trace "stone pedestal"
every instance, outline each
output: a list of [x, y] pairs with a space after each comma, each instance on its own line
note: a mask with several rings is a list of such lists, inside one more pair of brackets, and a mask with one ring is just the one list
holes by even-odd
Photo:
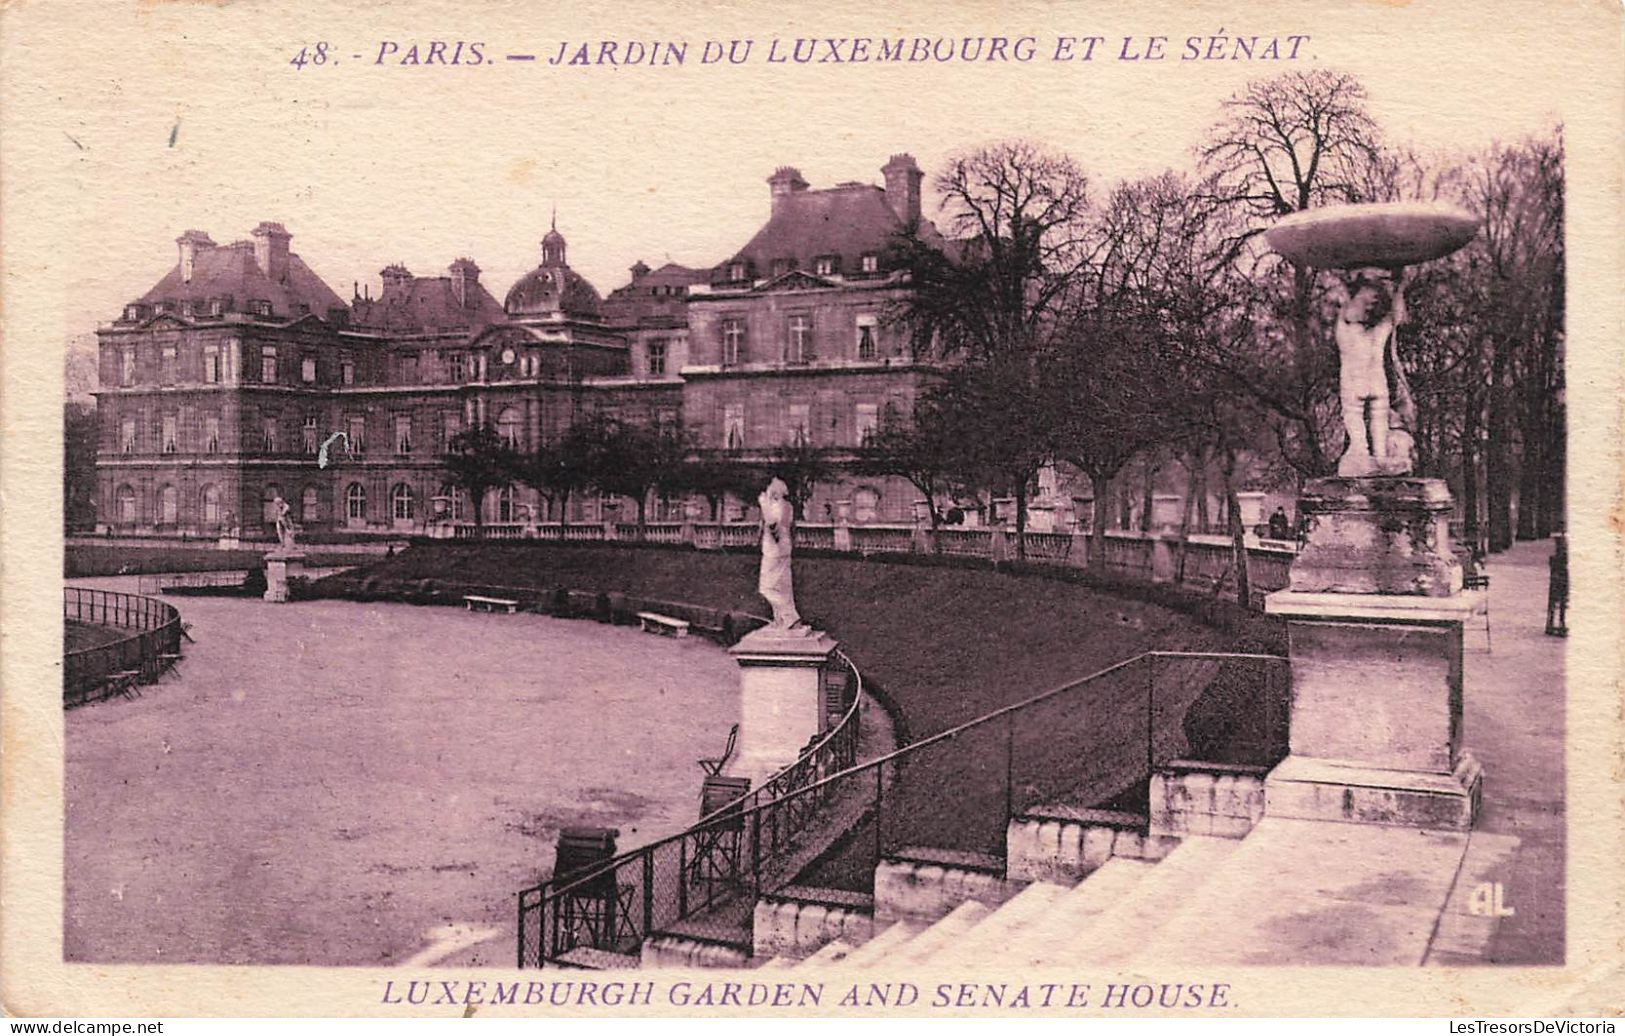
[[1290, 588], [1268, 595], [1266, 610], [1287, 618], [1292, 679], [1290, 754], [1265, 781], [1268, 815], [1441, 828], [1470, 828], [1477, 811], [1481, 770], [1462, 746], [1462, 628], [1473, 612], [1474, 600], [1460, 591], [1461, 570], [1450, 550], [1447, 522], [1451, 501], [1443, 482], [1406, 476], [1321, 479], [1309, 484], [1300, 505], [1309, 518], [1307, 542], [1291, 569]]
[[837, 647], [837, 641], [818, 630], [783, 631], [769, 627], [749, 633], [729, 650], [741, 669], [741, 702], [739, 735], [734, 759], [727, 769], [728, 775], [748, 777], [755, 786], [795, 760], [809, 740], [823, 729], [822, 677]]
[[1444, 481], [1406, 476], [1326, 477], [1306, 483], [1298, 507], [1306, 523], [1306, 543], [1291, 567], [1289, 589], [1297, 592], [1445, 597], [1458, 594], [1462, 584], [1460, 564], [1451, 552], [1448, 523], [1454, 505]]
[[266, 601], [280, 603], [288, 601], [288, 577], [298, 577], [303, 574], [306, 555], [303, 551], [283, 549], [270, 552], [265, 555], [267, 585], [263, 597]]

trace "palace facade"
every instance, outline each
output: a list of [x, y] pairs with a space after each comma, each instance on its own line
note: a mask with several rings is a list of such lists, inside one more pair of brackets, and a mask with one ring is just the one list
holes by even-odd
[[[99, 332], [98, 532], [214, 535], [236, 528], [245, 536], [270, 535], [276, 496], [285, 498], [306, 531], [412, 532], [438, 517], [472, 520], [471, 505], [448, 483], [440, 461], [453, 435], [485, 421], [522, 451], [556, 439], [588, 412], [647, 423], [683, 423], [702, 451], [744, 462], [763, 462], [786, 446], [813, 446], [839, 465], [873, 432], [889, 405], [907, 413], [928, 369], [911, 358], [904, 336], [884, 318], [908, 287], [887, 261], [887, 242], [909, 224], [930, 241], [943, 239], [920, 211], [921, 172], [911, 156], [897, 154], [881, 169], [885, 184], [845, 183], [814, 191], [792, 167], [770, 176], [770, 218], [736, 253], [710, 268], [633, 265], [630, 282], [604, 297], [568, 265], [565, 238], [553, 226], [542, 239], [540, 261], [497, 301], [471, 258], [457, 258], [444, 275], [420, 277], [398, 264], [384, 267], [378, 296], [358, 290], [347, 304], [300, 259], [281, 223], [262, 222], [246, 240], [221, 245], [199, 230], [182, 233], [171, 270]], [[840, 506], [857, 522], [909, 520], [918, 494], [905, 480], [846, 477], [817, 487], [806, 517], [823, 521]], [[492, 493], [481, 505], [490, 522], [557, 518], [532, 491], [518, 486]], [[632, 501], [578, 496], [567, 518], [594, 522], [633, 512]], [[686, 501], [651, 501], [655, 517], [678, 517]]]

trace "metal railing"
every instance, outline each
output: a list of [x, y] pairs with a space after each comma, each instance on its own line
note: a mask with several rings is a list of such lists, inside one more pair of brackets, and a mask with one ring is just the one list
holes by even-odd
[[1281, 656], [1233, 653], [1148, 652], [933, 735], [876, 759], [818, 777], [821, 764], [809, 764], [783, 786], [760, 790], [674, 837], [631, 852], [563, 882], [546, 882], [519, 893], [518, 966], [540, 968], [579, 948], [633, 955], [646, 937], [659, 933], [748, 947], [755, 899], [791, 883], [872, 892], [874, 869], [884, 857], [925, 849], [977, 854], [1002, 869], [1005, 833], [1010, 819], [1045, 805], [1144, 809], [1137, 801], [1155, 768], [1176, 758], [1265, 766], [1287, 754], [1287, 660]]
[[[547, 880], [519, 892], [517, 949], [519, 965], [541, 967], [579, 948], [620, 953], [636, 952], [642, 940], [657, 932], [679, 930], [697, 938], [722, 942], [748, 941], [756, 894], [777, 876], [789, 877], [812, 860], [811, 823], [841, 789], [828, 780], [856, 764], [863, 692], [861, 674], [845, 654], [837, 651], [845, 710], [790, 764], [754, 789], [679, 834], [617, 856], [586, 873]], [[751, 824], [749, 840], [741, 841], [745, 823]]]
[[104, 699], [135, 683], [151, 683], [179, 656], [182, 626], [179, 612], [166, 602], [148, 597], [114, 591], [75, 587], [63, 587], [63, 621], [135, 630], [134, 634], [110, 642], [64, 652], [63, 703], [68, 707]]

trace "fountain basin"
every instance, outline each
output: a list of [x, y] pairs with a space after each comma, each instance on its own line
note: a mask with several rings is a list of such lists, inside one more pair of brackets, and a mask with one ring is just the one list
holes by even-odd
[[1441, 258], [1465, 246], [1476, 234], [1482, 221], [1476, 216], [1454, 205], [1422, 202], [1402, 202], [1327, 206], [1302, 211], [1283, 218], [1264, 233], [1270, 247], [1295, 263], [1320, 268], [1397, 267]]

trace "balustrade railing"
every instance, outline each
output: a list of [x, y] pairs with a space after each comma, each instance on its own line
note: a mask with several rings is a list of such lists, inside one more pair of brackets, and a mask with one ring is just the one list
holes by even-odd
[[681, 834], [628, 853], [564, 882], [546, 881], [519, 893], [518, 966], [543, 967], [581, 948], [630, 955], [652, 934], [663, 933], [748, 946], [755, 899], [793, 882], [854, 891], [871, 891], [875, 866], [888, 856], [935, 848], [1001, 858], [1009, 819], [1047, 804], [1120, 806], [1143, 787], [1154, 769], [1175, 758], [1266, 766], [1286, 755], [1287, 659], [1278, 656], [1230, 653], [1149, 652], [1020, 701], [867, 762], [855, 763], [856, 723], [843, 723], [785, 773]]

